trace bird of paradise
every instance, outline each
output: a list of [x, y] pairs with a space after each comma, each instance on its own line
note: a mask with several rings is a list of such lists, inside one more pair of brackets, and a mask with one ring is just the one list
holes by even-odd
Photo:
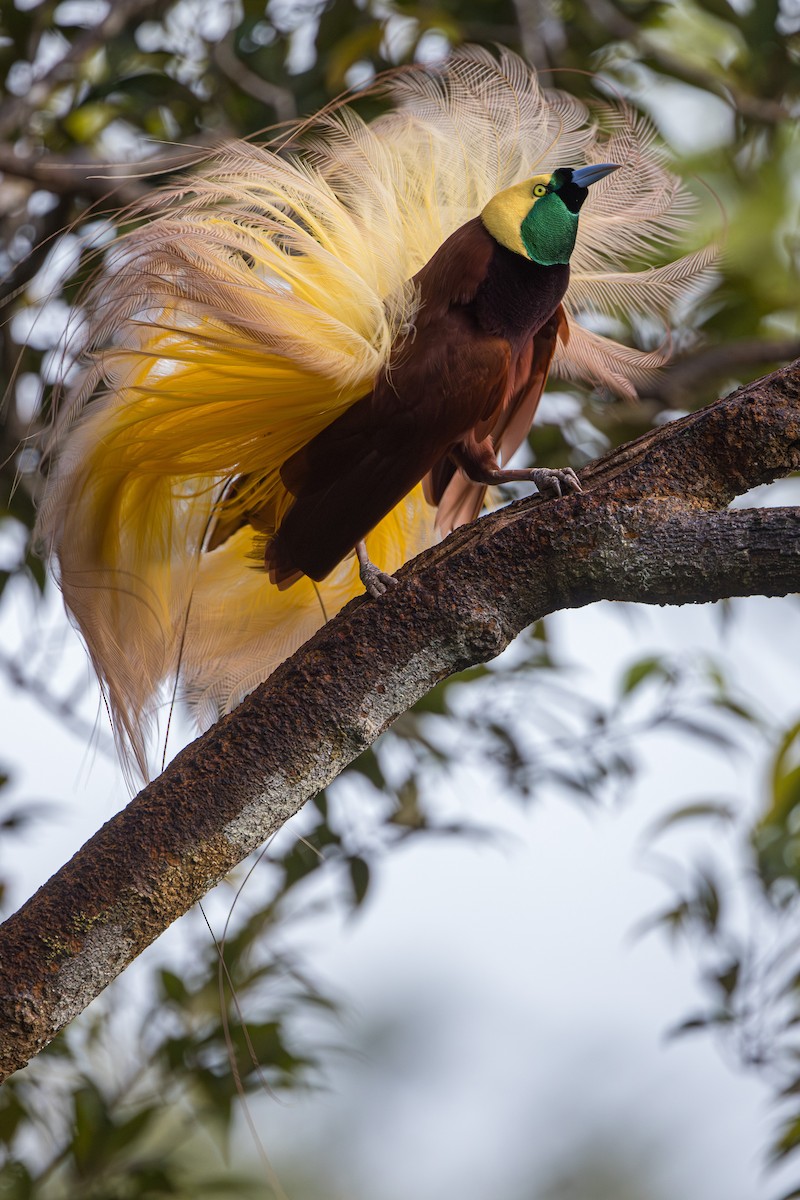
[[176, 677], [201, 726], [229, 710], [363, 587], [378, 596], [398, 567], [458, 524], [478, 516], [489, 484], [525, 477], [553, 495], [580, 487], [572, 470], [509, 470], [506, 465], [527, 434], [549, 372], [630, 396], [665, 359], [603, 337], [580, 322], [582, 312], [668, 318], [673, 305], [710, 268], [711, 250], [685, 255], [662, 267], [631, 270], [629, 264], [679, 242], [691, 211], [691, 197], [663, 163], [651, 126], [622, 106], [587, 107], [561, 92], [544, 92], [531, 68], [515, 55], [467, 48], [438, 69], [421, 67], [390, 76], [384, 87], [391, 111], [367, 124], [348, 108], [325, 110], [298, 128], [289, 152], [246, 144], [223, 147], [179, 187], [164, 192], [112, 249], [88, 299], [82, 373], [56, 414], [48, 459], [54, 460], [37, 524], [40, 540], [55, 559], [66, 605], [80, 628], [108, 702], [121, 754], [146, 776], [148, 738], [157, 709]]

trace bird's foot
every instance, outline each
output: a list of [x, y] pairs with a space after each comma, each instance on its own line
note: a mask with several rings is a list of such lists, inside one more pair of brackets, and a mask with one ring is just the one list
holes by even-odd
[[544, 498], [559, 498], [565, 494], [582, 492], [581, 484], [574, 470], [570, 467], [562, 469], [540, 468], [531, 468], [530, 473], [530, 478]]
[[356, 553], [359, 564], [359, 576], [366, 591], [374, 600], [383, 595], [392, 587], [397, 586], [397, 580], [392, 576], [384, 572], [371, 562], [367, 554], [365, 543], [361, 541], [356, 548]]
[[384, 594], [392, 587], [397, 586], [397, 580], [392, 576], [382, 571], [372, 563], [368, 562], [360, 566], [359, 575], [367, 593], [375, 600]]

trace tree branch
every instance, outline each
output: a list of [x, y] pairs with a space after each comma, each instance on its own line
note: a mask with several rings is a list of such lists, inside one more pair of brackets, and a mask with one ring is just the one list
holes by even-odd
[[712, 382], [728, 380], [739, 377], [750, 369], [765, 368], [789, 362], [800, 356], [800, 338], [776, 339], [751, 338], [729, 343], [703, 346], [671, 361], [646, 388], [646, 400], [657, 402], [660, 407], [681, 408], [690, 407], [692, 399]]
[[297, 118], [297, 107], [295, 99], [291, 91], [263, 78], [249, 69], [237, 55], [235, 48], [235, 31], [231, 30], [224, 38], [211, 47], [210, 52], [211, 61], [224, 76], [243, 92], [263, 104], [273, 109], [279, 122], [291, 122]]
[[[99, 203], [108, 202], [108, 211], [114, 215], [123, 206], [134, 205], [150, 193], [152, 184], [146, 181], [157, 175], [164, 175], [192, 167], [208, 153], [204, 143], [213, 144], [220, 138], [216, 131], [213, 138], [200, 135], [193, 144], [182, 147], [165, 147], [149, 158], [114, 164], [79, 156], [65, 157], [50, 153], [19, 154], [13, 146], [0, 143], [0, 173], [26, 180], [45, 190], [64, 197], [88, 196]], [[97, 210], [96, 215], [104, 215], [105, 210]]]
[[586, 468], [581, 475], [586, 492], [556, 501], [522, 500], [460, 530], [399, 572], [400, 585], [376, 602], [355, 600], [237, 709], [189, 747], [119, 815], [105, 825], [0, 931], [0, 1078], [23, 1065], [171, 923], [299, 809], [437, 682], [457, 671], [496, 656], [521, 629], [549, 613], [606, 598], [660, 604], [699, 603], [728, 596], [777, 595], [800, 590], [800, 508], [724, 511], [735, 495], [800, 468], [800, 366], [799, 361], [698, 412], [653, 431]]

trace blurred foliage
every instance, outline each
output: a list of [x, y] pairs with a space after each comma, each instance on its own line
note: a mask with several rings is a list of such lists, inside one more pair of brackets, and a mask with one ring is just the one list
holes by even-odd
[[0, 1195], [7, 1199], [81, 1197], [92, 1200], [135, 1197], [264, 1196], [264, 1179], [228, 1165], [236, 1100], [258, 1090], [277, 1097], [319, 1082], [322, 1067], [297, 1029], [308, 1017], [335, 1019], [337, 1006], [313, 987], [290, 954], [266, 950], [286, 923], [285, 898], [298, 879], [295, 848], [275, 866], [286, 882], [272, 902], [249, 914], [220, 946], [195, 922], [196, 951], [181, 973], [163, 968], [154, 971], [147, 1005], [120, 1005], [114, 989], [0, 1092]]
[[[707, 1005], [681, 1022], [674, 1033], [712, 1029], [735, 1048], [738, 1060], [769, 1074], [786, 1113], [770, 1153], [783, 1159], [800, 1145], [795, 1031], [800, 1015], [800, 944], [795, 933], [800, 902], [800, 870], [796, 856], [798, 728], [780, 732], [735, 689], [712, 659], [669, 659], [652, 655], [633, 661], [621, 674], [604, 704], [586, 695], [567, 664], [556, 660], [542, 624], [525, 635], [517, 653], [436, 689], [304, 811], [301, 836], [285, 837], [285, 848], [266, 846], [209, 901], [223, 914], [224, 930], [215, 940], [196, 911], [187, 918], [186, 954], [150, 969], [146, 996], [127, 997], [121, 980], [0, 1092], [0, 1195], [8, 1200], [180, 1196], [272, 1195], [300, 1200], [326, 1196], [326, 1161], [282, 1164], [277, 1179], [267, 1161], [260, 1173], [239, 1155], [230, 1166], [232, 1138], [244, 1106], [266, 1095], [273, 1103], [298, 1090], [325, 1085], [326, 1067], [344, 1032], [340, 1004], [312, 980], [292, 946], [291, 930], [331, 906], [353, 915], [368, 898], [371, 878], [384, 855], [411, 838], [460, 835], [495, 843], [491, 798], [509, 793], [523, 802], [557, 791], [580, 805], [614, 806], [627, 797], [655, 740], [692, 739], [708, 756], [743, 759], [759, 752], [770, 761], [758, 810], [748, 812], [737, 795], [691, 797], [652, 828], [647, 854], [672, 897], [669, 906], [641, 923], [640, 933], [660, 929], [687, 940], [699, 956]], [[653, 1196], [645, 1167], [590, 1148], [537, 1196]], [[713, 830], [694, 863], [668, 857], [669, 836], [689, 825]], [[464, 820], [463, 788], [479, 764], [485, 788], [479, 825]], [[2, 828], [13, 837], [42, 815], [15, 808], [2, 817]]]
[[[673, 316], [674, 362], [635, 409], [569, 387], [548, 398], [531, 440], [538, 462], [575, 465], [800, 353], [798, 306], [800, 134], [800, 16], [771, 0], [733, 7], [724, 0], [327, 0], [115, 0], [5, 4], [0, 15], [0, 395], [0, 593], [9, 581], [42, 593], [45, 573], [29, 547], [47, 390], [57, 377], [66, 315], [121, 210], [219, 140], [267, 131], [398, 63], [439, 57], [458, 41], [501, 42], [526, 54], [550, 83], [582, 95], [619, 94], [650, 114], [698, 196], [697, 243], [725, 234], [726, 252], [715, 289]], [[773, 1079], [784, 1113], [773, 1153], [783, 1158], [800, 1148], [800, 1089], [794, 1033], [800, 1020], [800, 948], [794, 935], [800, 898], [800, 726], [781, 731], [734, 692], [713, 662], [671, 663], [655, 655], [631, 664], [606, 705], [586, 698], [539, 626], [519, 641], [509, 659], [440, 686], [305, 813], [305, 837], [258, 866], [269, 884], [264, 905], [238, 905], [219, 957], [206, 929], [197, 924], [193, 962], [154, 974], [150, 994], [134, 1022], [129, 1003], [116, 1012], [115, 990], [0, 1092], [0, 1196], [11, 1198], [207, 1196], [281, 1194], [279, 1184], [226, 1167], [226, 1149], [241, 1097], [267, 1090], [278, 1095], [321, 1082], [323, 1054], [309, 1049], [308, 1015], [319, 1037], [337, 1018], [337, 1006], [308, 980], [300, 963], [274, 950], [289, 914], [321, 902], [313, 885], [323, 865], [341, 906], [354, 911], [368, 899], [376, 861], [394, 845], [418, 835], [492, 837], [491, 829], [432, 815], [428, 796], [458, 789], [460, 774], [487, 762], [493, 786], [527, 799], [553, 787], [583, 803], [606, 804], [623, 796], [637, 775], [648, 738], [679, 735], [728, 758], [742, 748], [772, 756], [757, 813], [736, 796], [691, 797], [654, 832], [650, 853], [674, 900], [647, 923], [688, 938], [701, 958], [708, 1003], [681, 1028], [714, 1030], [737, 1046], [741, 1057]], [[0, 654], [0, 670], [75, 725], [75, 695], [56, 697], [27, 645], [14, 657]], [[673, 863], [663, 850], [674, 830], [691, 824], [714, 831], [695, 863]], [[614, 331], [648, 346], [663, 339], [663, 329], [623, 328]], [[341, 800], [356, 791], [364, 821], [340, 820]], [[31, 814], [13, 810], [2, 817], [3, 835], [19, 834]], [[574, 1181], [563, 1180], [549, 1194], [578, 1195]], [[748, 933], [747, 911], [768, 939]], [[322, 1181], [301, 1194], [327, 1194]]]

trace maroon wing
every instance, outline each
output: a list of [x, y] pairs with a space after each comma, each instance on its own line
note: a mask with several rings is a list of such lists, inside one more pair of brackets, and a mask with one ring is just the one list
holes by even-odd
[[320, 580], [417, 484], [453, 444], [482, 422], [492, 422], [507, 393], [511, 353], [507, 339], [481, 331], [469, 306], [487, 272], [496, 245], [477, 218], [454, 233], [415, 278], [420, 292], [420, 306], [414, 330], [393, 351], [388, 371], [378, 379], [372, 393], [357, 402], [284, 464], [280, 476], [295, 500], [266, 550], [266, 565], [274, 582], [287, 585], [301, 572]]
[[491, 419], [506, 394], [511, 350], [504, 339], [481, 334], [462, 312], [453, 309], [445, 318], [417, 332], [411, 349], [365, 399], [360, 400], [285, 463], [280, 474], [287, 489], [296, 498], [266, 550], [266, 565], [274, 582], [288, 584], [300, 571], [317, 580], [324, 578], [426, 474], [451, 445], [465, 437], [475, 425]]
[[[490, 432], [499, 459], [505, 466], [527, 436], [546, 383], [558, 338], [565, 344], [569, 336], [568, 321], [561, 305], [523, 348], [516, 360], [510, 400], [500, 411]], [[470, 481], [458, 470], [450, 457], [446, 455], [436, 463], [424, 482], [426, 498], [438, 508], [436, 525], [442, 535], [476, 518], [484, 503], [486, 486]]]

